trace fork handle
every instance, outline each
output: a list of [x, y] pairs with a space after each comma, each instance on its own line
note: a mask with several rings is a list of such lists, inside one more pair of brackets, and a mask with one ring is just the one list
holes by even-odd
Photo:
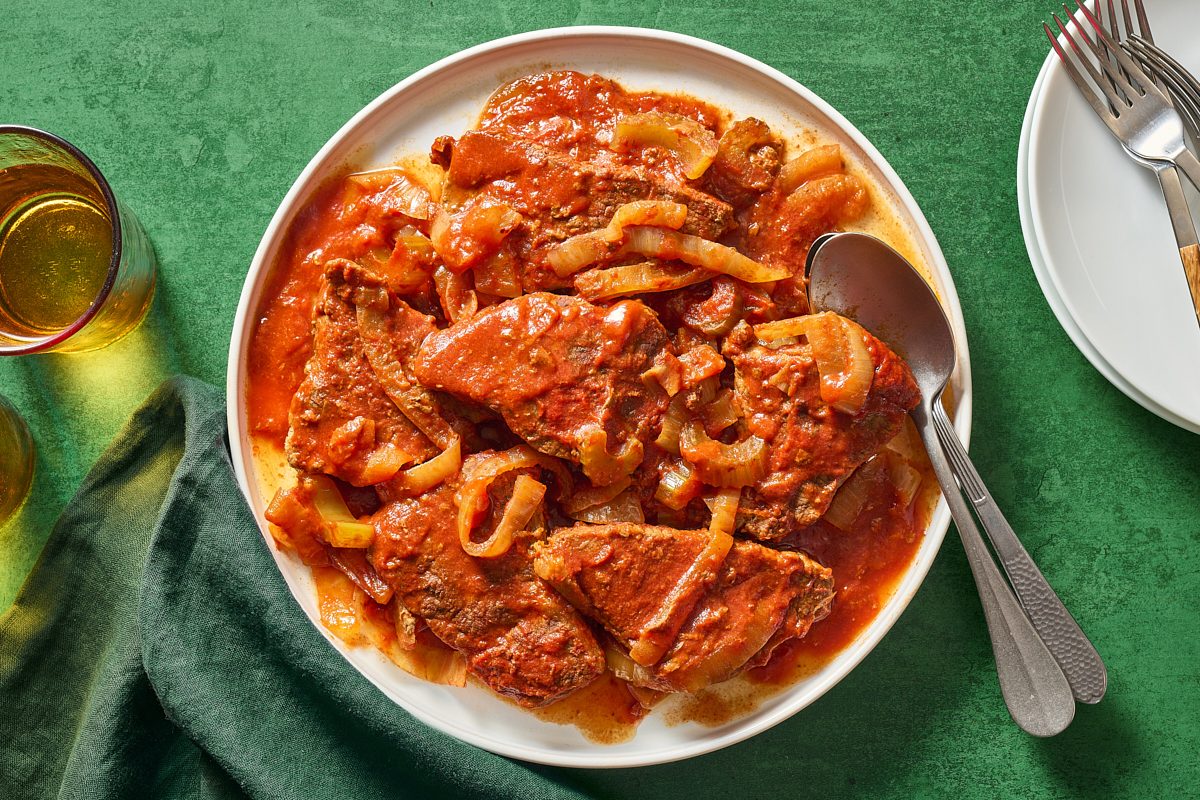
[[1198, 324], [1200, 321], [1200, 245], [1193, 244], [1180, 248], [1180, 255], [1189, 288], [1191, 298], [1197, 317]]
[[1105, 694], [1107, 681], [1106, 668], [1098, 653], [1059, 598], [1018, 538], [983, 482], [939, 403], [933, 409], [935, 428], [955, 476], [969, 500], [1016, 594], [1043, 642], [1063, 670], [1076, 700], [1090, 704], [1098, 703]]
[[1166, 162], [1158, 162], [1153, 167], [1160, 184], [1177, 244], [1179, 254], [1198, 323], [1200, 323], [1200, 247], [1200, 243], [1184, 190], [1178, 169]]

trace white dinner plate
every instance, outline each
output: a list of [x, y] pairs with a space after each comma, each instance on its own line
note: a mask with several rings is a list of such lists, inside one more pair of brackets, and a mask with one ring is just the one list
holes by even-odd
[[725, 107], [738, 116], [757, 116], [777, 130], [819, 129], [824, 136], [841, 142], [849, 160], [871, 176], [895, 207], [950, 316], [957, 338], [959, 368], [951, 381], [958, 404], [955, 426], [965, 442], [969, 438], [972, 400], [966, 335], [954, 285], [940, 248], [919, 208], [894, 171], [865, 137], [823, 100], [785, 75], [740, 53], [697, 39], [667, 32], [628, 28], [584, 27], [540, 31], [501, 39], [455, 54], [398, 83], [358, 113], [325, 145], [296, 180], [268, 226], [247, 275], [234, 324], [228, 370], [227, 396], [231, 446], [237, 477], [275, 559], [296, 600], [331, 645], [382, 692], [420, 720], [452, 736], [494, 752], [534, 762], [577, 767], [620, 767], [661, 763], [694, 756], [739, 742], [784, 720], [818, 698], [857, 665], [891, 627], [915, 593], [933, 561], [950, 522], [944, 501], [939, 503], [915, 559], [876, 618], [857, 639], [819, 671], [770, 697], [748, 714], [713, 728], [694, 723], [672, 725], [657, 711], [644, 721], [632, 740], [608, 746], [589, 742], [573, 727], [545, 722], [479, 687], [453, 688], [427, 683], [404, 673], [371, 648], [349, 648], [321, 627], [309, 571], [293, 556], [276, 549], [264, 520], [263, 464], [256, 462], [246, 420], [246, 358], [256, 308], [289, 224], [315, 188], [349, 161], [361, 169], [388, 164], [404, 153], [425, 152], [436, 135], [458, 135], [473, 125], [488, 95], [505, 80], [550, 68], [569, 68], [611, 75], [630, 89], [682, 91]]
[[[1129, 159], [1080, 94], [1053, 51], [1049, 52], [1030, 97], [1021, 136], [1018, 160], [1018, 197], [1023, 232], [1033, 269], [1049, 305], [1072, 341], [1105, 378], [1140, 405], [1184, 429], [1200, 433], [1200, 334], [1161, 193], [1153, 173]], [[1157, 42], [1188, 67], [1200, 71], [1200, 39], [1193, 34], [1200, 24], [1200, 5], [1190, 0], [1146, 0], [1147, 14]], [[1191, 200], [1200, 197], [1189, 189]]]

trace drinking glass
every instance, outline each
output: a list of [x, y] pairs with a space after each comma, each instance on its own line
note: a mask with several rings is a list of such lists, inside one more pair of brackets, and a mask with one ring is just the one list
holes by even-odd
[[155, 258], [149, 241], [134, 215], [115, 197], [105, 177], [84, 153], [58, 136], [25, 126], [0, 125], [0, 355], [15, 355], [45, 351], [76, 352], [100, 348], [121, 338], [142, 320], [151, 303], [155, 282]]
[[21, 505], [28, 493], [32, 482], [34, 467], [34, 446], [27, 426], [16, 410], [4, 397], [0, 394], [0, 525], [7, 521]]

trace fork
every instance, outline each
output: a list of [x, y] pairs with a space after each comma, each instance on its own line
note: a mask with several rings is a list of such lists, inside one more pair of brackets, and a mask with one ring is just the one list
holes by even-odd
[[[1200, 190], [1200, 162], [1184, 145], [1182, 120], [1167, 96], [1106, 32], [1096, 17], [1081, 0], [1075, 0], [1076, 5], [1094, 30], [1095, 40], [1072, 18], [1095, 62], [1086, 55], [1068, 28], [1055, 14], [1053, 18], [1061, 33], [1070, 46], [1072, 53], [1065, 51], [1048, 26], [1042, 26], [1070, 76], [1095, 112], [1111, 131], [1133, 154], [1152, 161], [1166, 161], [1176, 165]], [[1121, 69], [1115, 71], [1109, 62], [1113, 58]], [[1092, 81], [1090, 86], [1080, 67]]]
[[[1192, 183], [1200, 189], [1200, 163], [1184, 145], [1182, 120], [1167, 96], [1114, 40], [1121, 37], [1112, 0], [1108, 0], [1111, 34], [1105, 31], [1097, 17], [1079, 0], [1074, 2], [1095, 32], [1095, 41], [1064, 4], [1063, 9], [1068, 20], [1073, 22], [1096, 63], [1086, 55], [1065, 23], [1053, 14], [1054, 22], [1069, 45], [1074, 57], [1063, 48], [1048, 25], [1043, 25], [1044, 31], [1071, 78], [1095, 112], [1137, 162], [1155, 171], [1164, 194], [1197, 318], [1200, 323], [1200, 246], [1176, 167], [1182, 170]], [[1149, 33], [1149, 26], [1141, 0], [1135, 0], [1139, 27], [1143, 33]], [[1122, 0], [1123, 17], [1128, 33], [1133, 27], [1127, 0]], [[1079, 67], [1083, 68], [1093, 83], [1088, 83]]]
[[[1166, 87], [1176, 108], [1189, 126], [1193, 143], [1200, 143], [1200, 82], [1170, 56], [1155, 45], [1141, 6], [1141, 0], [1135, 0], [1138, 7], [1140, 33], [1135, 33], [1122, 43], [1122, 47], [1139, 61], [1156, 82]], [[1192, 218], [1185, 205], [1181, 206], [1168, 197], [1167, 202], [1193, 306], [1200, 321], [1200, 250]], [[1163, 180], [1161, 168], [1151, 165]], [[1164, 196], [1167, 196], [1167, 187], [1164, 183]], [[1177, 173], [1174, 180], [1178, 183]], [[1183, 219], [1176, 218], [1185, 215]]]

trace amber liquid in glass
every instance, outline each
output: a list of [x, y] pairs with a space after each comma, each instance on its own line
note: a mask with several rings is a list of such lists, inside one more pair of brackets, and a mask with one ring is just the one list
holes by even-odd
[[19, 336], [41, 337], [63, 331], [87, 311], [105, 284], [112, 251], [112, 224], [97, 188], [63, 168], [45, 165], [22, 165], [0, 171], [0, 328]]

